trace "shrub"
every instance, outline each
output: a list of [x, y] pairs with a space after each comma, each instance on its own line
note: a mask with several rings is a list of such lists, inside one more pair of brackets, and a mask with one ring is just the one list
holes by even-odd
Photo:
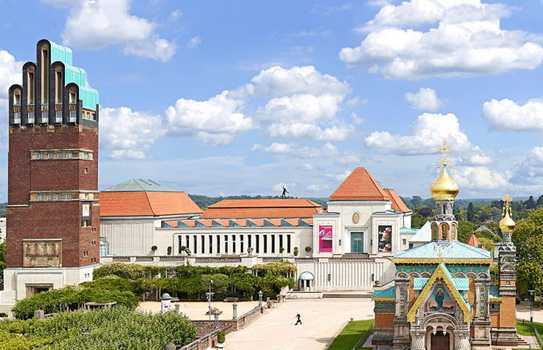
[[113, 302], [131, 309], [137, 306], [138, 300], [136, 296], [130, 291], [109, 290], [96, 288], [74, 287], [67, 287], [67, 288], [52, 290], [34, 295], [17, 302], [13, 310], [17, 319], [28, 319], [33, 317], [36, 310], [43, 310], [47, 313], [55, 313], [63, 311], [79, 309], [85, 302], [95, 302], [104, 303]]
[[157, 267], [118, 263], [106, 265], [94, 270], [95, 281], [84, 283], [84, 287], [122, 291], [129, 290], [143, 298], [158, 298], [162, 293], [167, 292], [171, 295], [186, 300], [205, 300], [209, 285], [209, 281], [213, 280], [214, 299], [219, 300], [228, 297], [236, 297], [242, 300], [255, 299], [258, 291], [262, 290], [265, 296], [273, 297], [278, 294], [281, 288], [287, 285], [293, 287], [296, 268], [291, 262], [277, 262], [267, 264], [255, 265], [251, 270], [243, 266], [228, 266], [218, 267], [196, 266], [180, 266], [172, 268]]
[[223, 331], [219, 331], [217, 334], [217, 339], [218, 343], [222, 344], [223, 343], [225, 342], [225, 332]]
[[88, 312], [82, 311], [62, 313], [50, 318], [41, 320], [10, 321], [0, 322], [0, 350], [8, 349], [57, 350], [65, 349], [78, 350], [120, 349], [162, 350], [167, 342], [172, 342], [178, 346], [186, 345], [196, 338], [196, 329], [185, 316], [172, 312], [161, 315], [140, 314], [124, 307], [114, 307], [116, 308]]

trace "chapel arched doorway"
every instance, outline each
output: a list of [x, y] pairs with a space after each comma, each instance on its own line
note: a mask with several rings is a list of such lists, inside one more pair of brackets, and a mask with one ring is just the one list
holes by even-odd
[[450, 338], [451, 334], [449, 333], [444, 333], [443, 331], [439, 331], [434, 334], [434, 333], [431, 334], [430, 347], [431, 350], [449, 350], [450, 348], [450, 343], [451, 339]]

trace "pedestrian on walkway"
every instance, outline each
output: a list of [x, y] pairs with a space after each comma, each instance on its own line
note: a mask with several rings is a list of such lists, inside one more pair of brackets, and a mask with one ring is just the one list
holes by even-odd
[[295, 327], [297, 325], [302, 325], [301, 316], [302, 315], [298, 314], [296, 316], [297, 319], [295, 323]]

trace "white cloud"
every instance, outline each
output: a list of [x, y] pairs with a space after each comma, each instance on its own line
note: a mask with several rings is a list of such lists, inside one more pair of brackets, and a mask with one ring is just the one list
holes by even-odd
[[405, 136], [392, 134], [386, 131], [381, 131], [373, 132], [365, 138], [365, 145], [385, 153], [404, 155], [413, 155], [432, 154], [437, 153], [444, 140], [448, 140], [447, 141], [451, 150], [460, 152], [471, 150], [472, 146], [466, 134], [460, 129], [460, 125], [457, 117], [453, 113], [443, 114], [438, 114], [424, 113], [418, 117], [414, 126], [412, 135]]
[[413, 0], [409, 1], [402, 1], [399, 5], [395, 5], [388, 3], [384, 3], [383, 6], [372, 20], [367, 23], [361, 30], [369, 31], [377, 28], [418, 26], [424, 24], [429, 24], [438, 22], [442, 20], [449, 22], [452, 21], [477, 20], [496, 20], [503, 16], [508, 15], [509, 11], [505, 6], [498, 4], [484, 4], [479, 0]]
[[21, 72], [23, 63], [16, 60], [16, 58], [6, 50], [0, 50], [0, 100], [7, 100], [9, 87], [14, 84], [21, 83], [21, 78], [22, 74]]
[[330, 119], [334, 118], [338, 111], [342, 98], [341, 96], [333, 95], [322, 95], [318, 96], [306, 94], [301, 95], [296, 95], [272, 98], [259, 113], [262, 118], [269, 119], [278, 119], [285, 120], [292, 119], [294, 115], [299, 122], [312, 122], [324, 119]]
[[468, 166], [466, 167], [458, 167], [453, 169], [453, 178], [457, 181], [461, 188], [480, 191], [503, 188], [509, 186], [509, 177], [505, 174], [496, 171], [484, 166]]
[[194, 36], [188, 41], [187, 46], [189, 48], [195, 48], [199, 46], [202, 42], [202, 40], [200, 36]]
[[442, 103], [438, 97], [436, 91], [432, 89], [428, 88], [420, 88], [416, 93], [409, 92], [405, 94], [405, 98], [412, 108], [423, 111], [431, 112], [435, 112], [441, 107]]
[[301, 94], [321, 95], [325, 94], [343, 96], [347, 94], [350, 90], [350, 86], [345, 82], [340, 81], [331, 75], [319, 73], [314, 66], [295, 66], [289, 69], [284, 68], [280, 66], [273, 66], [263, 70], [259, 74], [252, 78], [251, 83], [247, 85], [244, 89], [254, 94], [274, 97]]
[[[361, 30], [367, 34], [359, 46], [343, 48], [340, 52], [340, 59], [350, 65], [368, 64], [371, 73], [379, 73], [388, 78], [401, 79], [415, 79], [436, 76], [451, 76], [486, 73], [499, 73], [517, 69], [534, 69], [543, 62], [543, 47], [526, 32], [505, 30], [501, 28], [500, 19], [508, 14], [508, 9], [501, 5], [480, 3], [480, 0], [409, 0], [397, 5], [385, 5], [372, 20], [367, 23]], [[428, 29], [423, 31], [416, 28], [424, 24]]]
[[274, 66], [262, 71], [252, 79], [250, 83], [239, 89], [236, 93], [242, 96], [266, 97], [270, 98], [265, 104], [257, 109], [256, 116], [261, 121], [265, 123], [272, 122], [268, 126], [268, 132], [273, 137], [301, 137], [327, 141], [337, 141], [346, 139], [352, 131], [352, 127], [338, 121], [337, 115], [350, 89], [349, 85], [330, 75], [320, 73], [313, 66], [293, 67], [289, 69], [278, 66]]
[[461, 156], [458, 163], [459, 165], [468, 166], [485, 166], [490, 164], [493, 162], [491, 158], [487, 155], [483, 153], [476, 147], [475, 148], [474, 146], [475, 150], [473, 153], [469, 153]]
[[483, 114], [492, 126], [498, 129], [522, 131], [529, 130], [543, 130], [543, 99], [534, 99], [530, 100], [523, 105], [520, 105], [509, 99], [505, 99], [499, 100], [493, 99], [483, 104]]
[[543, 146], [538, 146], [533, 148], [528, 152], [526, 156], [518, 165], [514, 170], [512, 178], [512, 182], [519, 185], [543, 185]]
[[146, 157], [146, 153], [149, 148], [163, 133], [161, 126], [161, 118], [158, 116], [135, 111], [128, 107], [121, 107], [117, 108], [101, 108], [100, 113], [100, 124], [101, 140], [107, 152], [109, 157], [116, 159], [142, 159]]
[[176, 9], [170, 13], [169, 18], [172, 21], [176, 21], [182, 17], [183, 15], [183, 14], [182, 10], [178, 9]]
[[290, 144], [282, 143], [275, 143], [275, 142], [268, 146], [263, 146], [259, 144], [257, 144], [253, 145], [252, 149], [253, 151], [257, 151], [261, 150], [267, 152], [275, 154], [289, 154], [292, 150], [292, 148]]
[[322, 128], [319, 126], [309, 123], [290, 122], [288, 123], [274, 123], [269, 126], [268, 129], [270, 136], [275, 137], [283, 137], [290, 138], [288, 137], [301, 138], [310, 138], [323, 141], [343, 141], [352, 133], [353, 129], [352, 127], [345, 125], [338, 125]]
[[166, 112], [166, 128], [169, 134], [195, 135], [205, 142], [223, 144], [231, 142], [236, 135], [256, 127], [266, 130], [271, 137], [286, 138], [308, 138], [321, 141], [344, 141], [352, 132], [354, 128], [337, 117], [350, 90], [349, 85], [332, 76], [320, 73], [312, 66], [286, 68], [275, 66], [261, 71], [246, 84], [236, 89], [226, 90], [212, 98], [199, 101], [182, 98], [177, 101], [175, 105], [168, 108]]
[[101, 48], [113, 45], [118, 45], [122, 47], [124, 53], [153, 59], [166, 62], [175, 54], [175, 45], [171, 42], [158, 36], [156, 32], [156, 24], [146, 19], [130, 14], [130, 0], [86, 0], [69, 2], [65, 1], [54, 1], [50, 0], [47, 2], [71, 7], [71, 12], [67, 19], [62, 36], [65, 44], [77, 48]]
[[251, 118], [243, 114], [242, 110], [243, 104], [242, 100], [232, 98], [227, 90], [205, 101], [200, 101], [189, 99], [178, 99], [174, 106], [170, 106], [166, 111], [166, 127], [169, 134], [194, 134], [204, 142], [216, 144], [225, 144], [231, 142], [235, 135], [253, 128], [253, 122]]

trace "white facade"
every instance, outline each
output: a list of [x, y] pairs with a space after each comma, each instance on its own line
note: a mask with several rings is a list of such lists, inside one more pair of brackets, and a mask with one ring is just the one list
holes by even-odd
[[7, 268], [3, 271], [4, 283], [4, 290], [0, 292], [0, 312], [9, 314], [15, 302], [33, 294], [38, 292], [41, 288], [44, 290], [62, 288], [69, 286], [77, 285], [84, 282], [92, 281], [93, 277], [93, 271], [96, 265], [90, 265], [81, 267], [43, 268]]
[[[328, 212], [314, 216], [313, 237], [314, 257], [328, 257], [350, 253], [360, 253], [375, 256], [387, 256], [408, 248], [408, 242], [403, 240], [400, 234], [400, 228], [411, 227], [411, 213], [399, 213], [391, 210], [391, 203], [387, 201], [330, 201], [328, 205]], [[333, 252], [319, 251], [319, 235], [320, 227], [333, 226]], [[380, 249], [379, 244], [380, 240], [379, 233], [380, 228], [390, 229], [390, 246]], [[354, 241], [353, 238], [363, 241], [361, 245]]]
[[226, 228], [222, 229], [214, 228], [190, 229], [181, 230], [177, 229], [157, 229], [157, 236], [168, 237], [173, 237], [174, 255], [185, 255], [179, 248], [187, 247], [193, 256], [202, 257], [227, 256], [285, 257], [311, 256], [311, 252], [306, 252], [305, 247], [312, 247], [312, 227], [252, 227], [250, 228]]
[[[168, 247], [173, 246], [173, 237], [159, 233], [158, 230], [164, 220], [180, 220], [187, 219], [191, 215], [176, 215], [178, 216], [158, 217], [102, 217], [100, 222], [101, 252], [101, 256], [141, 256], [156, 255], [163, 256], [168, 255]], [[153, 252], [153, 247], [157, 248]]]

